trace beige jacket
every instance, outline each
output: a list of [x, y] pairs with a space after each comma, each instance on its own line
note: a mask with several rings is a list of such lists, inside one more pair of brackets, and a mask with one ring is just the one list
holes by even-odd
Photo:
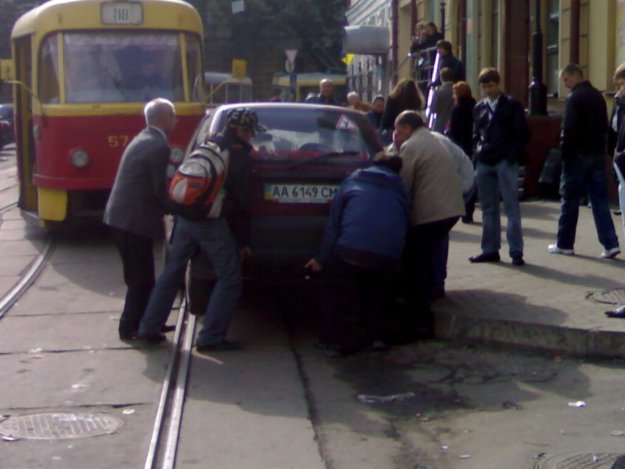
[[414, 132], [408, 140], [402, 144], [399, 154], [403, 161], [403, 166], [400, 175], [408, 192], [412, 202], [411, 222], [413, 226], [465, 215], [465, 212], [460, 180], [457, 173], [457, 169], [452, 157], [447, 150], [426, 128], [422, 127]]

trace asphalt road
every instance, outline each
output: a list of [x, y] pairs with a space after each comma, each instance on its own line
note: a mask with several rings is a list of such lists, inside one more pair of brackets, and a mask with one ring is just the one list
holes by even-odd
[[[385, 353], [367, 352], [340, 359], [326, 358], [313, 347], [316, 333], [316, 293], [309, 285], [287, 285], [279, 289], [248, 288], [232, 329], [231, 338], [243, 342], [243, 351], [193, 356], [176, 468], [437, 468], [554, 468], [563, 461], [580, 461], [576, 467], [607, 467], [625, 447], [625, 364], [622, 360], [590, 361], [528, 352], [463, 346], [440, 341], [405, 344]], [[92, 438], [0, 441], [0, 468], [79, 468], [142, 467], [170, 346], [145, 349], [118, 342], [116, 328], [124, 293], [120, 261], [106, 232], [96, 228], [78, 233], [66, 233], [58, 239], [50, 265], [26, 296], [0, 321], [0, 414], [14, 416], [45, 412], [100, 412], [118, 418], [124, 425], [112, 433]], [[21, 252], [28, 243], [36, 247], [37, 229], [19, 221], [19, 213], [11, 213], [0, 224], [0, 280], [14, 277]], [[0, 193], [3, 197], [16, 196], [13, 188]]]

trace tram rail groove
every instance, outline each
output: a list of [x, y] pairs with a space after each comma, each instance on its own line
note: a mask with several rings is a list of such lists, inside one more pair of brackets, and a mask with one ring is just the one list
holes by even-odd
[[[0, 207], [0, 214], [2, 214], [17, 207], [18, 206], [17, 202], [13, 202], [13, 203]], [[14, 187], [16, 186], [11, 186]]]
[[45, 240], [42, 248], [38, 255], [30, 264], [19, 280], [0, 300], [0, 320], [9, 311], [33, 284], [37, 279], [45, 267], [53, 249], [53, 237], [49, 234]]
[[196, 318], [188, 313], [188, 300], [182, 299], [173, 342], [173, 347], [163, 384], [156, 413], [152, 435], [145, 463], [144, 469], [174, 469], [178, 442], [179, 431], [182, 419], [182, 414], [190, 364], [190, 359], [195, 330]]

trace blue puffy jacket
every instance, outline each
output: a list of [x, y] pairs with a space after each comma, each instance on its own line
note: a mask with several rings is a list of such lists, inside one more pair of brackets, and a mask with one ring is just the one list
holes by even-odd
[[409, 221], [410, 206], [409, 199], [400, 177], [389, 168], [378, 166], [373, 166], [369, 168], [357, 170], [344, 180], [333, 200], [329, 218], [326, 225], [319, 261], [324, 265], [335, 252], [343, 257], [353, 255], [358, 258], [367, 257], [384, 261], [398, 262], [404, 247], [406, 233]]

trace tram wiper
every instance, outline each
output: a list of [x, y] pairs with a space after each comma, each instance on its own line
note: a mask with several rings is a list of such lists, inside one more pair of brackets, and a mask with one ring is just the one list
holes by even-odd
[[128, 101], [128, 97], [124, 92], [124, 88], [121, 83], [121, 81], [115, 79], [109, 71], [108, 69], [104, 68], [104, 70], [106, 74], [114, 85], [116, 89], [120, 94], [124, 100], [124, 101]]

